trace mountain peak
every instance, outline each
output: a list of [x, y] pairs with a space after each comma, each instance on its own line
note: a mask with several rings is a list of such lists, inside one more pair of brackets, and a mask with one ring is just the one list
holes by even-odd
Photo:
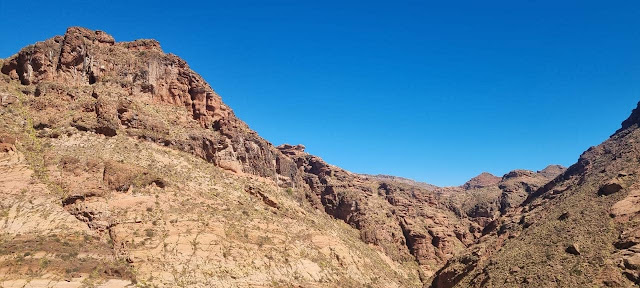
[[201, 76], [191, 70], [185, 61], [174, 55], [163, 53], [157, 40], [144, 39], [127, 42], [116, 42], [113, 37], [101, 30], [92, 30], [81, 27], [69, 27], [63, 37], [58, 36], [25, 48], [5, 61], [1, 71], [12, 79], [19, 80], [23, 85], [38, 84], [44, 82], [54, 82], [70, 85], [86, 84], [98, 86], [114, 86], [132, 96], [136, 94], [150, 97], [156, 101], [187, 107], [201, 126], [208, 128], [214, 126], [216, 121], [233, 121], [232, 112]]
[[494, 185], [500, 182], [501, 178], [494, 175], [488, 172], [482, 172], [482, 173], [472, 178], [464, 184], [462, 186], [463, 188], [468, 190], [469, 189], [480, 188], [489, 186]]
[[616, 134], [634, 125], [636, 125], [640, 124], [640, 102], [638, 102], [637, 107], [633, 109], [631, 115], [621, 123], [621, 128], [617, 130], [614, 134]]
[[541, 170], [536, 172], [542, 175], [546, 178], [550, 180], [551, 180], [566, 170], [566, 167], [565, 167], [561, 165], [548, 165], [548, 166]]

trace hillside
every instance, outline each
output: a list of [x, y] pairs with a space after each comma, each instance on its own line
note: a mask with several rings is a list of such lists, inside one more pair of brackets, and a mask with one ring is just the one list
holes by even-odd
[[581, 155], [577, 163], [568, 168], [563, 174], [528, 195], [521, 205], [510, 210], [503, 216], [494, 220], [486, 227], [482, 237], [466, 252], [450, 260], [434, 277], [433, 287], [576, 287], [584, 286], [601, 287], [629, 287], [640, 284], [639, 260], [638, 215], [638, 169], [640, 130], [640, 105], [614, 134], [602, 144], [590, 148]]

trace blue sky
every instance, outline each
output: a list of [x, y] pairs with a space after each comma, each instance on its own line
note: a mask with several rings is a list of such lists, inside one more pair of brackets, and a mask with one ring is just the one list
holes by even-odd
[[192, 1], [96, 1], [0, 1], [0, 58], [8, 57], [30, 43], [63, 34], [67, 26], [83, 26], [107, 31], [119, 41], [147, 38], [157, 38], [165, 51], [179, 55], [207, 80], [240, 117], [262, 136], [276, 145], [283, 143], [306, 144], [308, 152], [318, 155], [331, 163], [355, 172], [398, 175], [439, 185], [458, 185], [485, 170], [499, 176], [515, 168], [538, 170], [553, 162], [567, 166], [575, 162], [582, 151], [601, 142], [614, 132], [640, 99], [640, 1], [573, 1]]

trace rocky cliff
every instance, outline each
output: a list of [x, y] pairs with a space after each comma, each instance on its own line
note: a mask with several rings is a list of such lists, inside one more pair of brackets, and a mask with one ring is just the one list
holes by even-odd
[[[164, 53], [156, 40], [138, 40], [130, 42], [115, 42], [114, 38], [102, 31], [94, 31], [78, 27], [70, 27], [65, 34], [27, 47], [5, 61], [0, 71], [11, 79], [33, 88], [34, 99], [28, 105], [39, 113], [39, 127], [55, 129], [68, 126], [109, 136], [114, 136], [119, 133], [139, 137], [195, 154], [225, 169], [278, 179], [282, 185], [291, 185], [296, 179], [294, 165], [288, 158], [284, 157], [269, 143], [260, 137], [233, 114], [232, 110], [223, 103], [219, 95], [197, 74], [190, 69], [186, 62], [175, 55]], [[168, 109], [172, 106], [179, 107], [187, 111], [191, 119], [176, 118], [175, 112], [161, 115], [159, 111], [150, 111], [143, 106], [160, 105]], [[83, 107], [67, 107], [73, 104]]]

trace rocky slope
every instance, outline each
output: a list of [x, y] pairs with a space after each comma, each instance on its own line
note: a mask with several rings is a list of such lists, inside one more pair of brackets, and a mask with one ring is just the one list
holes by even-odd
[[282, 152], [292, 158], [301, 169], [305, 183], [310, 188], [305, 198], [316, 207], [323, 210], [328, 214], [349, 224], [359, 230], [363, 241], [382, 247], [386, 254], [396, 261], [410, 261], [414, 258], [421, 267], [422, 280], [426, 280], [448, 259], [463, 249], [475, 239], [475, 234], [469, 231], [479, 231], [471, 221], [459, 218], [442, 204], [439, 195], [419, 186], [408, 185], [405, 181], [396, 182], [390, 181], [379, 181], [369, 176], [354, 174], [326, 163], [318, 157], [305, 153], [302, 146], [283, 145], [278, 147]]
[[640, 258], [638, 226], [640, 222], [638, 204], [639, 153], [640, 149], [639, 106], [632, 113], [619, 130], [603, 143], [589, 149], [581, 155], [577, 163], [568, 168], [563, 174], [529, 194], [519, 207], [512, 208], [485, 228], [484, 235], [466, 252], [450, 260], [434, 277], [433, 287], [575, 287], [583, 286], [605, 287], [628, 287], [640, 284], [640, 268], [637, 264]]
[[489, 173], [484, 172], [468, 181], [460, 187], [452, 187], [438, 188], [434, 190], [442, 195], [442, 202], [460, 218], [466, 218], [479, 224], [481, 230], [497, 217], [507, 212], [510, 208], [519, 206], [530, 194], [550, 181], [562, 173], [566, 169], [558, 165], [551, 165], [542, 170], [535, 172], [527, 170], [514, 170], [509, 172], [502, 177], [497, 177]]

